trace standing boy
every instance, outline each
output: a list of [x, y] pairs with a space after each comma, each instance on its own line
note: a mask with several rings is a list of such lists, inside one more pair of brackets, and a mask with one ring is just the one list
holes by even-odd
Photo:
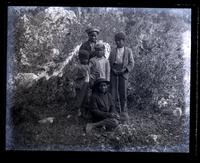
[[110, 65], [109, 60], [105, 58], [105, 46], [103, 44], [100, 43], [96, 44], [95, 49], [95, 57], [91, 58], [89, 64], [90, 70], [91, 86], [92, 86], [95, 80], [99, 78], [104, 78], [108, 81], [110, 81]]
[[77, 66], [74, 72], [75, 76], [76, 90], [76, 95], [75, 106], [73, 107], [77, 108], [78, 112], [78, 116], [84, 115], [85, 112], [88, 104], [88, 95], [90, 70], [88, 63], [89, 61], [89, 52], [85, 50], [80, 50], [78, 55], [80, 64], [78, 65]]
[[88, 41], [85, 42], [81, 45], [80, 50], [87, 50], [89, 53], [89, 59], [93, 58], [94, 56], [94, 48], [97, 42], [97, 37], [100, 31], [99, 30], [99, 29], [93, 27], [89, 27], [91, 28], [86, 29], [86, 33], [88, 34]]
[[116, 48], [112, 50], [109, 58], [111, 70], [110, 78], [111, 84], [111, 93], [114, 100], [115, 104], [117, 104], [116, 108], [119, 113], [121, 113], [121, 120], [124, 121], [128, 120], [127, 103], [127, 88], [129, 76], [130, 73], [133, 68], [134, 64], [133, 56], [132, 51], [131, 49], [125, 46], [125, 34], [122, 32], [120, 32], [115, 35], [115, 42], [117, 46]]

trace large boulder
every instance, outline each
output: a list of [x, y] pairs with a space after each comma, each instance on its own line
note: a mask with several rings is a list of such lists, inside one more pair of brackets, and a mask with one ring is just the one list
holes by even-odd
[[70, 49], [66, 45], [65, 40], [69, 38], [66, 37], [70, 37], [71, 27], [74, 23], [78, 23], [75, 13], [72, 11], [62, 7], [47, 7], [49, 8], [38, 10], [34, 9], [27, 12], [28, 11], [21, 12], [21, 15], [17, 16], [20, 18], [16, 21], [15, 28], [16, 32], [18, 33], [17, 38], [18, 42], [16, 42], [16, 54], [15, 59], [16, 57], [18, 67], [23, 67], [16, 72], [19, 73], [24, 72], [24, 67], [28, 67], [28, 69], [35, 73], [41, 73], [41, 67], [45, 67], [49, 62], [54, 62], [59, 64], [61, 62], [65, 59], [69, 52], [64, 49]]
[[17, 76], [14, 77], [14, 80], [17, 87], [21, 87], [28, 88], [30, 87], [37, 81], [38, 77], [36, 74], [32, 73], [18, 73]]

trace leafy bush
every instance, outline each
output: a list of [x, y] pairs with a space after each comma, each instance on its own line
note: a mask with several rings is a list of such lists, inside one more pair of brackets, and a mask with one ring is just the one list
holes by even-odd
[[[163, 109], [160, 104], [163, 99], [167, 102], [166, 108], [180, 107], [184, 108], [183, 73], [183, 61], [182, 40], [182, 33], [187, 30], [190, 30], [188, 24], [188, 19], [185, 15], [171, 14], [169, 10], [162, 10], [126, 9], [121, 8], [115, 9], [99, 8], [78, 8], [36, 7], [27, 9], [14, 7], [10, 10], [14, 13], [11, 15], [14, 21], [14, 30], [12, 31], [14, 36], [14, 64], [10, 65], [13, 70], [13, 76], [17, 76], [18, 73], [32, 73], [38, 76], [37, 82], [29, 89], [33, 92], [23, 100], [31, 99], [33, 105], [37, 101], [41, 104], [45, 104], [51, 102], [56, 102], [60, 98], [64, 100], [69, 94], [65, 93], [68, 87], [63, 86], [75, 77], [73, 75], [73, 70], [77, 62], [76, 54], [81, 43], [87, 39], [85, 29], [89, 26], [93, 26], [98, 27], [101, 31], [98, 38], [108, 43], [113, 47], [115, 46], [114, 39], [114, 34], [119, 31], [125, 31], [127, 35], [126, 45], [133, 50], [135, 63], [134, 68], [130, 75], [128, 93], [130, 112], [132, 108], [141, 109]], [[17, 89], [15, 99], [19, 100], [24, 94], [16, 84]], [[47, 77], [46, 80], [43, 76]]]

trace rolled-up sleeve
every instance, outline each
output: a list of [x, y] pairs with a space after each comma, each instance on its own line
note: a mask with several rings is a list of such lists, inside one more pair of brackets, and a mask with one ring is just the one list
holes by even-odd
[[110, 80], [110, 64], [108, 60], [107, 59], [106, 66], [106, 78], [109, 82]]

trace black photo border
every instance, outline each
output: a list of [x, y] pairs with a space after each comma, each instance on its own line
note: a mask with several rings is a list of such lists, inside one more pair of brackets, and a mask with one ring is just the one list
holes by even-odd
[[[38, 160], [46, 160], [54, 161], [58, 162], [59, 159], [66, 160], [76, 160], [78, 161], [93, 160], [101, 162], [104, 161], [117, 161], [138, 160], [150, 161], [156, 160], [161, 161], [159, 160], [167, 161], [171, 160], [184, 161], [197, 161], [199, 158], [199, 150], [200, 152], [199, 143], [199, 126], [198, 97], [198, 63], [199, 41], [198, 35], [199, 33], [199, 6], [196, 1], [190, 0], [168, 0], [164, 1], [154, 0], [135, 0], [131, 2], [123, 0], [119, 1], [120, 0], [100, 0], [102, 1], [94, 0], [50, 0], [28, 1], [16, 0], [4, 0], [2, 5], [0, 5], [2, 7], [1, 12], [1, 18], [2, 22], [0, 26], [1, 30], [1, 55], [1, 60], [2, 82], [2, 91], [0, 91], [2, 94], [1, 99], [2, 105], [0, 113], [1, 119], [1, 145], [1, 151], [0, 162], [2, 158], [6, 162], [11, 159], [15, 161], [16, 159], [35, 160], [38, 158]], [[76, 6], [85, 7], [131, 7], [154, 8], [187, 8], [192, 10], [192, 29], [191, 38], [192, 42], [191, 51], [191, 86], [190, 90], [191, 94], [190, 99], [190, 148], [189, 153], [149, 153], [141, 152], [143, 153], [131, 152], [124, 153], [112, 152], [52, 152], [40, 151], [42, 152], [34, 151], [5, 151], [5, 144], [6, 136], [5, 138], [6, 112], [6, 66], [7, 58], [6, 60], [7, 48], [7, 14], [8, 6], [71, 6], [78, 7]]]

